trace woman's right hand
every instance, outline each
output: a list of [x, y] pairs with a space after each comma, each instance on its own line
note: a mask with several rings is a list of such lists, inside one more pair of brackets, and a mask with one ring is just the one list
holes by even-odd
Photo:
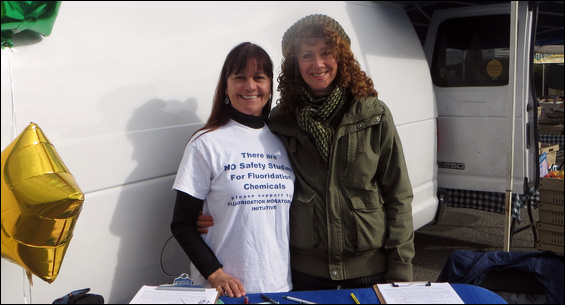
[[210, 227], [214, 225], [212, 216], [210, 216], [202, 215], [202, 211], [201, 210], [197, 220], [197, 231], [202, 234], [208, 233], [208, 227]]
[[218, 289], [223, 292], [223, 294], [230, 297], [234, 297], [234, 296], [238, 298], [246, 295], [245, 289], [243, 285], [239, 280], [224, 272], [222, 268], [220, 268], [214, 272], [208, 277], [208, 281], [214, 288]]

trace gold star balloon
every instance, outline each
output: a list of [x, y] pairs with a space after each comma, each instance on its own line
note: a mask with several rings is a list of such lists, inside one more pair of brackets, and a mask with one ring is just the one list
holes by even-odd
[[72, 237], [72, 233], [81, 210], [84, 196], [71, 174], [52, 145], [37, 124], [31, 123], [16, 139], [1, 152], [1, 257], [18, 265], [47, 282], [52, 283], [58, 275], [66, 250]]

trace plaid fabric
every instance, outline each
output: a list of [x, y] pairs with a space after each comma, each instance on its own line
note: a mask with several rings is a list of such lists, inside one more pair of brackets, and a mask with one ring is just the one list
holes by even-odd
[[[470, 208], [503, 214], [505, 213], [505, 203], [506, 193], [500, 193], [468, 190], [448, 189], [442, 189], [448, 193], [448, 197], [447, 202], [449, 207]], [[533, 187], [528, 194], [519, 195], [517, 194], [513, 194], [512, 199], [512, 217], [516, 219], [519, 223], [521, 221], [520, 212], [521, 208], [527, 205], [528, 200], [532, 202], [532, 207], [535, 207], [539, 201], [539, 192]]]
[[559, 144], [559, 149], [564, 149], [564, 135], [539, 135], [539, 140], [541, 143], [554, 144]]
[[532, 188], [531, 187], [528, 200], [530, 200], [533, 208], [537, 208], [537, 205], [540, 201], [540, 194], [538, 189]]

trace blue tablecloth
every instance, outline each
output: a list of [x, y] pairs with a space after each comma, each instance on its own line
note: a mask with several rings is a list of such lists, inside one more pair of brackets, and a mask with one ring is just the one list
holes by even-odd
[[[264, 293], [281, 304], [299, 304], [285, 299], [281, 296], [290, 296], [314, 302], [320, 304], [355, 304], [350, 295], [353, 292], [361, 304], [380, 304], [375, 292], [372, 288], [365, 288], [361, 289], [326, 290], [320, 291], [302, 291], [278, 293]], [[450, 284], [466, 304], [508, 304], [503, 298], [493, 292], [477, 286], [465, 284]], [[226, 304], [243, 304], [243, 298], [238, 298], [220, 297], [220, 300]], [[260, 303], [265, 302], [258, 293], [248, 295], [250, 304]]]

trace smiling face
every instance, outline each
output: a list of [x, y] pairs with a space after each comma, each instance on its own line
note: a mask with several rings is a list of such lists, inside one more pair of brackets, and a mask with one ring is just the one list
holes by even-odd
[[261, 71], [259, 71], [255, 60], [251, 59], [247, 63], [245, 71], [238, 73], [233, 73], [227, 77], [227, 82], [226, 95], [228, 96], [233, 107], [240, 112], [248, 115], [261, 116], [263, 108], [267, 103], [271, 94], [271, 81], [267, 75]]
[[337, 62], [332, 52], [332, 51], [323, 38], [315, 38], [311, 39], [303, 39], [299, 44], [297, 55], [300, 73], [302, 77], [309, 87], [313, 95], [328, 95], [333, 88], [332, 84], [337, 75], [338, 67]]

